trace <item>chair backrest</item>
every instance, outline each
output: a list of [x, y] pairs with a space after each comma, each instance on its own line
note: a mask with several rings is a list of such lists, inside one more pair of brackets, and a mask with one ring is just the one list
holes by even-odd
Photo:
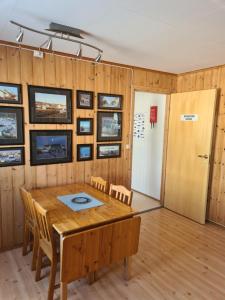
[[31, 195], [24, 187], [20, 188], [20, 194], [23, 202], [24, 210], [26, 221], [28, 221], [32, 227], [34, 224], [35, 218], [35, 214], [33, 204], [33, 200]]
[[121, 185], [116, 185], [110, 184], [110, 188], [109, 193], [110, 196], [114, 197], [124, 203], [130, 206], [131, 206], [132, 202], [132, 196], [133, 192], [131, 191], [130, 191], [123, 186]]
[[101, 177], [97, 177], [91, 176], [91, 186], [92, 186], [101, 191], [106, 192], [107, 181], [106, 181], [102, 178]]
[[48, 257], [52, 257], [53, 253], [54, 249], [55, 250], [53, 234], [53, 229], [49, 219], [49, 211], [48, 211], [41, 207], [38, 203], [34, 201], [33, 203], [35, 208], [35, 213], [36, 221], [38, 229], [38, 233], [40, 245], [42, 245], [45, 249], [44, 248], [46, 255], [47, 253]]
[[60, 264], [60, 282], [69, 283], [85, 276], [90, 272], [94, 272], [103, 267], [116, 262], [120, 261], [124, 258], [136, 254], [138, 250], [141, 217], [133, 217], [89, 230], [67, 236], [62, 239]]

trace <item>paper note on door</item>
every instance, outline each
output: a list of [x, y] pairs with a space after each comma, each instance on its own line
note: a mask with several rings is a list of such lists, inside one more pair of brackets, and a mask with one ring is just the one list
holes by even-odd
[[181, 121], [198, 121], [198, 115], [196, 114], [185, 114], [181, 115]]

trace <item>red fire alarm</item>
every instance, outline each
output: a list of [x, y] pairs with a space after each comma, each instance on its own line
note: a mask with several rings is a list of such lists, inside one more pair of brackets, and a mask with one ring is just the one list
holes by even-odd
[[151, 106], [150, 109], [150, 119], [151, 129], [153, 126], [153, 129], [156, 122], [157, 124], [157, 115], [158, 107], [156, 106]]

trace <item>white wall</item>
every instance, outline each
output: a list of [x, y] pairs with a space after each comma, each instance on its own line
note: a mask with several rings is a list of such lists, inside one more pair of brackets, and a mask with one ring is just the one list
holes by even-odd
[[[167, 95], [143, 92], [135, 92], [134, 114], [134, 118], [138, 119], [139, 121], [134, 122], [134, 130], [132, 156], [132, 189], [160, 200], [161, 178], [162, 173], [163, 151], [164, 129], [166, 98]], [[150, 121], [150, 107], [154, 105], [158, 106], [158, 118], [157, 123], [154, 128], [151, 128]], [[137, 123], [144, 125], [143, 134], [137, 131]], [[143, 118], [143, 121], [139, 120]], [[136, 116], [139, 115], [139, 118]]]

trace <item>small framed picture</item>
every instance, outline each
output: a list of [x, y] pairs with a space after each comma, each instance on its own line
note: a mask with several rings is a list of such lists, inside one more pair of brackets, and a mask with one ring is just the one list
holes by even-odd
[[78, 144], [77, 147], [77, 161], [85, 161], [92, 160], [93, 158], [93, 144]]
[[30, 130], [30, 136], [31, 158], [30, 156], [31, 165], [38, 165], [49, 164], [66, 163], [72, 161], [72, 130]]
[[24, 148], [22, 147], [8, 147], [4, 148], [1, 148], [0, 151], [0, 167], [13, 166], [24, 165]]
[[93, 99], [94, 93], [91, 91], [87, 91], [77, 90], [77, 98], [76, 100], [77, 104], [77, 108], [84, 109], [93, 109]]
[[35, 86], [28, 86], [29, 102], [29, 113], [30, 123], [58, 124], [72, 124], [72, 90], [68, 89], [55, 88]]
[[121, 141], [122, 139], [122, 113], [120, 112], [98, 112], [97, 117], [97, 140], [98, 142], [105, 141]]
[[0, 83], [0, 103], [13, 104], [22, 104], [22, 92], [21, 85], [19, 84], [4, 83]]
[[98, 109], [116, 110], [121, 110], [122, 108], [122, 106], [123, 96], [121, 95], [108, 94], [98, 93]]
[[3, 106], [1, 107], [0, 108], [0, 145], [23, 145], [24, 143], [23, 121], [23, 108], [19, 107], [13, 107]]
[[113, 144], [98, 144], [97, 147], [97, 157], [98, 159], [111, 158], [117, 158], [121, 156], [121, 145], [120, 143], [117, 143]]
[[93, 135], [93, 118], [77, 118], [77, 135]]

